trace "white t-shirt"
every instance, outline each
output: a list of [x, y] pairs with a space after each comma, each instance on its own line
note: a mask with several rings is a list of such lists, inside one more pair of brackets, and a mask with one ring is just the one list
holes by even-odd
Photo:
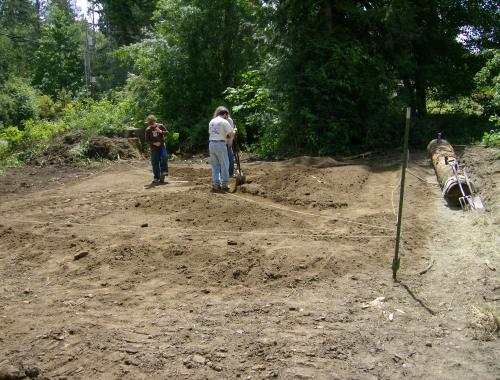
[[229, 122], [220, 116], [218, 116], [211, 120], [209, 124], [209, 140], [226, 140], [227, 134], [233, 131]]

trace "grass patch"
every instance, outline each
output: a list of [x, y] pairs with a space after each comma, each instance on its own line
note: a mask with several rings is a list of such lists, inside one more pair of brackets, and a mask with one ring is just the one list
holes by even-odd
[[496, 340], [496, 334], [500, 329], [500, 307], [493, 307], [487, 304], [479, 307], [474, 306], [470, 306], [470, 311], [472, 316], [471, 321], [471, 325], [475, 328], [474, 339], [485, 341], [489, 341]]
[[[491, 214], [487, 214], [480, 211], [472, 211], [466, 214], [466, 220], [470, 227], [467, 231], [467, 238], [462, 246], [462, 255], [469, 258], [478, 257], [485, 259], [484, 265], [486, 266], [486, 260], [492, 261], [496, 267], [500, 262], [500, 225], [496, 224]], [[497, 333], [500, 329], [500, 306], [496, 306], [490, 302], [484, 302], [480, 304], [472, 305], [468, 306], [471, 326], [474, 327], [474, 339], [485, 341], [497, 340]]]
[[496, 224], [491, 214], [487, 214], [478, 210], [466, 213], [467, 221], [471, 228], [468, 229], [467, 234], [468, 237], [463, 247], [463, 252], [464, 256], [474, 256], [492, 260], [496, 262], [500, 262], [500, 225]]

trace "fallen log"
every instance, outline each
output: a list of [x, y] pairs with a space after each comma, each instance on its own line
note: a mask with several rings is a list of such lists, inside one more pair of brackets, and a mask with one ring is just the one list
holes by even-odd
[[354, 155], [355, 156], [346, 157], [342, 158], [341, 161], [345, 161], [352, 160], [359, 158], [363, 158], [370, 155], [377, 153], [378, 152], [372, 151], [371, 152], [367, 152], [362, 154]]
[[448, 199], [450, 203], [456, 206], [460, 206], [460, 199], [463, 195], [459, 185], [461, 184], [466, 196], [471, 195], [471, 189], [469, 189], [462, 171], [457, 164], [458, 181], [451, 165], [458, 161], [453, 148], [447, 140], [439, 139], [432, 140], [428, 145], [427, 150], [431, 157], [438, 181], [443, 191], [443, 196]]

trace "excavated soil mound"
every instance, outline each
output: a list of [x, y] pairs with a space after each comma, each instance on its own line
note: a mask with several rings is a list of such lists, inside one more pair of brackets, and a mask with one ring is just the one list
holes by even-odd
[[51, 165], [59, 165], [78, 164], [85, 160], [84, 156], [94, 160], [116, 160], [118, 156], [122, 159], [137, 159], [141, 158], [141, 153], [129, 143], [127, 139], [116, 136], [101, 136], [95, 135], [86, 140], [84, 131], [76, 129], [70, 129], [52, 139], [49, 143], [47, 147], [37, 154], [34, 160], [34, 164], [38, 166]]

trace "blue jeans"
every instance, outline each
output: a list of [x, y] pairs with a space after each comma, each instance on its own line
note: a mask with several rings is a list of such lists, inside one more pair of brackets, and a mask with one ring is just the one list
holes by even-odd
[[153, 169], [154, 177], [155, 179], [159, 180], [162, 173], [168, 173], [168, 154], [165, 146], [161, 146], [158, 150], [151, 151], [151, 161]]
[[219, 173], [222, 181], [222, 186], [227, 186], [229, 182], [229, 162], [226, 144], [222, 141], [223, 142], [209, 142], [209, 149], [210, 157], [212, 168], [212, 178], [214, 187], [220, 185]]
[[229, 166], [229, 175], [230, 177], [234, 175], [234, 154], [232, 148], [231, 148], [226, 144], [228, 154]]

